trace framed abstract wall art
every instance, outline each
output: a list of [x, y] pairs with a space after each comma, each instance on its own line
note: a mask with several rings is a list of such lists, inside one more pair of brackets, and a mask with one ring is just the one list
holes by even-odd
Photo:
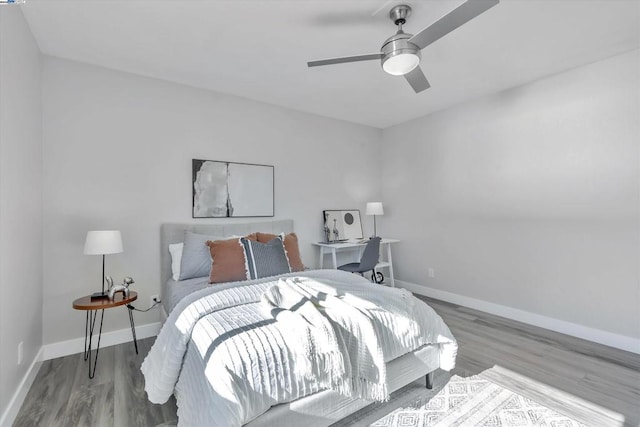
[[274, 217], [274, 166], [209, 160], [192, 159], [192, 218], [251, 217]]

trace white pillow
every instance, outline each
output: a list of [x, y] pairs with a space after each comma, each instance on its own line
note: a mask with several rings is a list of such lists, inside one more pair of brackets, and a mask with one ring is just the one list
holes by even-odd
[[173, 280], [178, 281], [180, 276], [180, 272], [182, 256], [184, 245], [184, 243], [179, 243], [175, 244], [169, 244], [169, 251], [171, 255], [172, 259], [171, 266], [172, 272], [172, 276]]

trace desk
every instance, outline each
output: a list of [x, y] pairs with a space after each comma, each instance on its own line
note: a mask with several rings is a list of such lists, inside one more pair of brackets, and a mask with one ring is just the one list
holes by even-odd
[[[132, 308], [129, 304], [137, 299], [137, 293], [132, 290], [127, 298], [122, 292], [117, 292], [113, 301], [106, 298], [96, 300], [92, 300], [90, 295], [79, 298], [74, 301], [72, 305], [74, 309], [86, 311], [85, 330], [85, 338], [84, 361], [89, 360], [89, 377], [91, 380], [94, 376], [98, 358], [104, 314], [104, 310], [119, 306], [125, 306], [128, 310], [131, 329], [136, 352], [138, 355], [138, 350], [134, 322], [132, 312]], [[93, 361], [93, 371], [92, 368], [92, 360], [91, 356], [92, 348], [92, 341], [94, 333], [94, 328], [98, 310], [101, 310], [101, 318], [97, 343], [95, 351], [95, 358]]]
[[[360, 242], [351, 242], [347, 241], [339, 243], [314, 242], [313, 245], [318, 246], [320, 250], [319, 259], [319, 267], [321, 270], [324, 266], [324, 256], [331, 253], [334, 270], [338, 268], [336, 253], [340, 251], [358, 249], [360, 252], [359, 259], [362, 255], [362, 253], [368, 241]], [[400, 240], [395, 239], [383, 238], [381, 241], [380, 254], [385, 257], [377, 263], [376, 269], [383, 268], [389, 268], [389, 277], [391, 286], [395, 288], [395, 283], [393, 270], [391, 250], [391, 244], [400, 242]]]

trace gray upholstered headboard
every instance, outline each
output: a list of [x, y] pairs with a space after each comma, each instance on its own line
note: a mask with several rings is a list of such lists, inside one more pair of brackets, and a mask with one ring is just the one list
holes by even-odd
[[171, 258], [168, 249], [169, 244], [171, 244], [183, 242], [184, 231], [187, 230], [200, 234], [205, 234], [217, 236], [245, 235], [255, 232], [262, 232], [275, 234], [284, 233], [289, 233], [293, 231], [293, 220], [278, 220], [276, 221], [266, 221], [247, 223], [212, 224], [190, 223], [167, 223], [161, 225], [161, 276], [162, 284], [166, 283], [171, 276]]

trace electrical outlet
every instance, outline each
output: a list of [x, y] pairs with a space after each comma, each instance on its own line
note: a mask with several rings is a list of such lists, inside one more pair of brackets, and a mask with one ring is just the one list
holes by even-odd
[[431, 278], [435, 278], [435, 270], [433, 268], [429, 268], [428, 271], [428, 277]]
[[18, 345], [18, 351], [17, 349], [18, 357], [18, 365], [22, 364], [23, 358], [23, 342], [21, 341]]
[[159, 295], [155, 294], [150, 296], [150, 305], [153, 306], [157, 301], [159, 304], [160, 300]]

